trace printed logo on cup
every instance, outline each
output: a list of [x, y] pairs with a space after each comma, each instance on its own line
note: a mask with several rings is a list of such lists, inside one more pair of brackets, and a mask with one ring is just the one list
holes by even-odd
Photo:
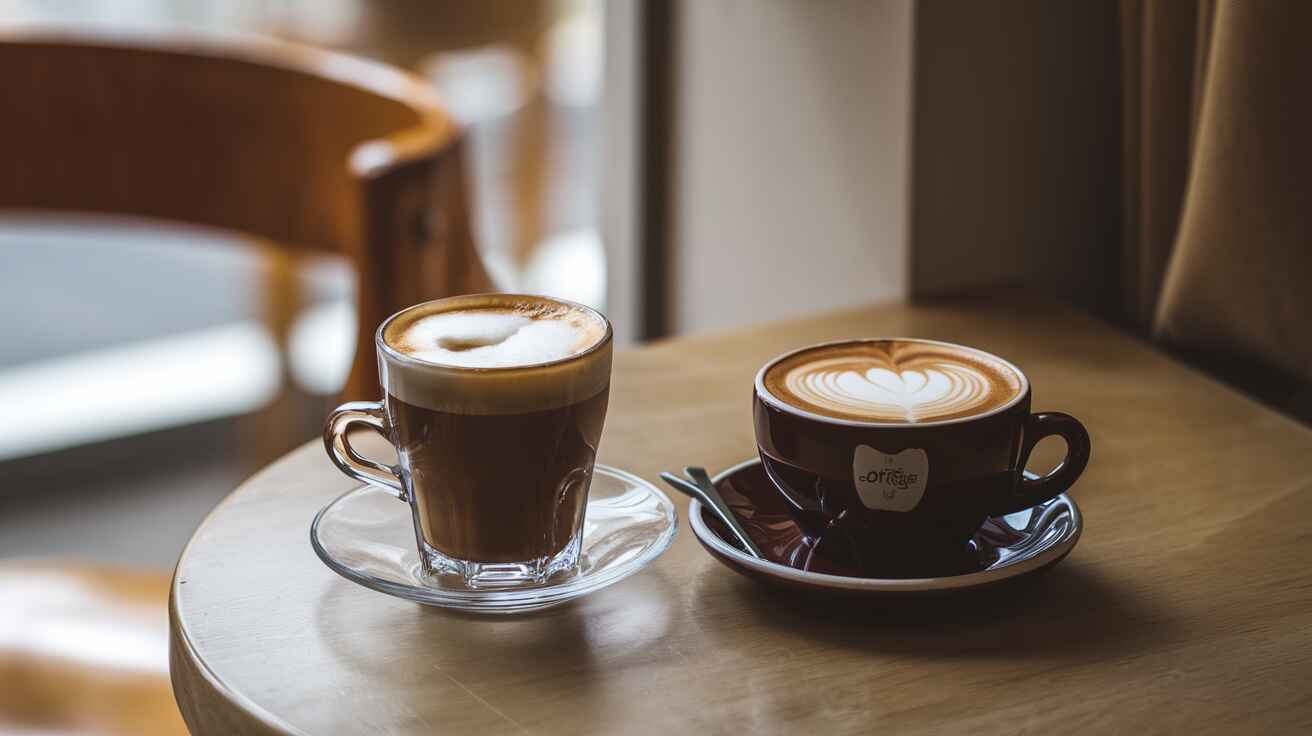
[[925, 450], [910, 448], [895, 454], [887, 454], [866, 445], [859, 445], [855, 450], [853, 463], [854, 483], [862, 503], [871, 510], [905, 512], [913, 510], [919, 503], [924, 493], [928, 476], [928, 459]]

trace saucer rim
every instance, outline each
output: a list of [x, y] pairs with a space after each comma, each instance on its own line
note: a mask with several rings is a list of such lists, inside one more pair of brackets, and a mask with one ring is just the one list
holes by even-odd
[[[422, 605], [479, 614], [518, 614], [550, 608], [602, 590], [644, 569], [661, 557], [673, 544], [678, 535], [679, 521], [677, 507], [671, 498], [651, 482], [627, 471], [597, 462], [594, 466], [594, 475], [598, 472], [620, 479], [631, 487], [640, 487], [662, 499], [668, 526], [639, 557], [632, 560], [624, 567], [601, 572], [592, 577], [578, 577], [554, 586], [548, 585], [515, 589], [453, 590], [398, 583], [365, 575], [342, 563], [325, 549], [319, 538], [320, 523], [326, 513], [345, 498], [362, 491], [379, 490], [370, 484], [362, 483], [336, 496], [319, 509], [309, 527], [311, 547], [324, 565], [339, 576], [363, 588]], [[587, 586], [570, 585], [588, 580]]]
[[[755, 572], [792, 583], [836, 589], [870, 592], [918, 592], [962, 589], [987, 585], [1026, 574], [1060, 561], [1075, 547], [1083, 533], [1082, 514], [1075, 500], [1064, 492], [1054, 498], [1064, 498], [1072, 512], [1072, 531], [1064, 538], [1033, 557], [999, 567], [961, 575], [921, 578], [862, 578], [805, 571], [771, 561], [759, 559], [739, 550], [711, 531], [702, 518], [702, 504], [696, 499], [690, 499], [688, 514], [694, 536], [713, 551]], [[712, 480], [716, 485], [729, 476], [761, 462], [758, 456], [732, 466], [713, 476]]]

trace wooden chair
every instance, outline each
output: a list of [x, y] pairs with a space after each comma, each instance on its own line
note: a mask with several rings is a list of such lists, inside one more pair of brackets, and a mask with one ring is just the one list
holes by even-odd
[[186, 729], [173, 698], [168, 669], [168, 578], [155, 574], [99, 567], [12, 562], [0, 565], [0, 733], [72, 733], [153, 736], [185, 735]]
[[[272, 40], [136, 35], [91, 35], [0, 28], [0, 208], [72, 210], [132, 214], [215, 226], [253, 235], [289, 250], [324, 251], [346, 255], [358, 269], [358, 320], [357, 353], [344, 395], [354, 399], [378, 393], [371, 337], [378, 323], [391, 312], [424, 299], [488, 288], [489, 282], [471, 241], [460, 134], [424, 83], [394, 68], [331, 52]], [[275, 306], [286, 301], [285, 284], [271, 294]]]
[[[357, 268], [359, 326], [355, 359], [344, 394], [352, 399], [378, 396], [372, 334], [385, 315], [420, 300], [487, 288], [488, 280], [471, 242], [460, 134], [423, 83], [393, 68], [334, 53], [268, 40], [84, 35], [0, 28], [0, 208], [121, 213], [215, 226], [255, 236], [263, 247], [276, 247], [267, 306], [271, 329], [285, 342], [294, 304], [291, 252], [316, 251], [346, 255]], [[156, 574], [66, 565], [0, 566], [0, 733], [11, 726], [88, 733], [144, 735], [186, 733], [172, 698], [164, 648], [167, 632], [167, 578]], [[274, 421], [268, 429], [288, 433]]]

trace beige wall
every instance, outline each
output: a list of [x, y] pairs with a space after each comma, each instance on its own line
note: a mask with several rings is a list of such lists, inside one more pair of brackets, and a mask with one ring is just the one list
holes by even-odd
[[912, 14], [910, 0], [715, 0], [683, 0], [675, 5], [674, 135], [671, 186], [671, 332], [688, 332], [780, 319], [907, 294], [906, 232]]
[[606, 256], [607, 297], [605, 311], [614, 327], [616, 341], [629, 344], [640, 338], [643, 282], [640, 254], [642, 243], [642, 212], [640, 116], [641, 112], [641, 0], [610, 0], [603, 7], [605, 43], [603, 98], [602, 102], [601, 213], [600, 229]]

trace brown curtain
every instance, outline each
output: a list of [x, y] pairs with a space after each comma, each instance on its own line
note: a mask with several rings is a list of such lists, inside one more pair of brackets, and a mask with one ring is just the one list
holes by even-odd
[[1123, 112], [1123, 265], [1122, 282], [1125, 293], [1125, 316], [1132, 324], [1145, 329], [1151, 325], [1161, 285], [1173, 247], [1187, 183], [1200, 94], [1210, 44], [1213, 3], [1209, 0], [1125, 0], [1121, 3]]
[[1126, 318], [1169, 346], [1187, 354], [1276, 403], [1305, 402], [1312, 379], [1312, 2], [1292, 0], [1122, 0], [1124, 217], [1123, 252]]

